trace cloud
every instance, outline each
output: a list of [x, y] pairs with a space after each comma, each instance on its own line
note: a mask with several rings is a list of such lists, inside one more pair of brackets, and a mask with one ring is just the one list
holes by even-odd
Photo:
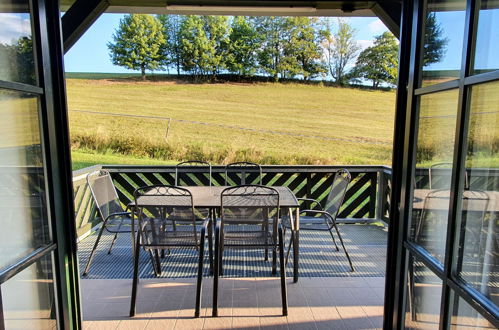
[[371, 33], [374, 34], [380, 34], [386, 31], [387, 31], [387, 29], [383, 22], [379, 19], [378, 19], [368, 24], [368, 28]]
[[20, 14], [4, 13], [0, 13], [0, 26], [3, 26], [0, 30], [0, 43], [9, 44], [13, 44], [18, 39], [23, 36], [27, 36], [31, 35], [31, 27], [29, 14]]
[[373, 46], [373, 40], [357, 40], [358, 45], [361, 47], [360, 51], [362, 51], [369, 47]]

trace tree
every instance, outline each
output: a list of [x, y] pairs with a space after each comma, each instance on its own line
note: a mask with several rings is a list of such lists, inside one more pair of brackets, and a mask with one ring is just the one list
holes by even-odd
[[285, 41], [285, 18], [281, 17], [256, 17], [255, 20], [256, 28], [258, 33], [262, 38], [261, 46], [258, 52], [258, 62], [260, 69], [260, 71], [274, 78], [275, 82], [279, 79], [279, 75], [283, 76], [282, 69], [283, 49]]
[[36, 76], [34, 68], [35, 68], [33, 53], [33, 45], [31, 37], [27, 36], [23, 36], [18, 39], [13, 41], [12, 44], [6, 44], [0, 43], [0, 77], [11, 77], [7, 79], [33, 85], [36, 84]]
[[398, 64], [398, 45], [397, 40], [394, 35], [389, 32], [386, 32], [376, 37], [373, 46], [367, 48], [361, 52], [357, 59], [355, 67], [353, 71], [353, 76], [369, 80], [371, 80], [374, 88], [378, 88], [380, 83], [384, 82], [392, 85], [396, 85]]
[[423, 66], [426, 66], [432, 63], [440, 62], [446, 51], [446, 46], [448, 42], [448, 39], [441, 36], [443, 31], [437, 21], [435, 12], [429, 12], [426, 17], [425, 23], [424, 38], [423, 62]]
[[356, 30], [344, 20], [338, 18], [338, 28], [336, 33], [333, 32], [333, 25], [330, 19], [326, 19], [324, 22], [324, 28], [323, 32], [324, 40], [322, 44], [323, 46], [325, 56], [326, 64], [333, 79], [338, 85], [344, 85], [347, 80], [346, 74], [348, 65], [353, 60], [361, 48], [355, 40], [355, 36]]
[[251, 75], [255, 73], [257, 69], [257, 51], [260, 46], [261, 39], [257, 32], [253, 21], [243, 16], [237, 16], [233, 18], [231, 26], [231, 32], [229, 38], [229, 49], [226, 64], [228, 71], [243, 75]]
[[177, 71], [177, 75], [180, 75], [181, 63], [181, 49], [180, 28], [183, 20], [185, 16], [177, 15], [158, 15], [157, 17], [162, 24], [166, 43], [164, 49], [164, 55], [167, 66], [173, 65]]
[[286, 20], [286, 42], [283, 48], [282, 70], [285, 76], [293, 77], [296, 75], [302, 75], [304, 80], [308, 80], [318, 75], [327, 71], [321, 62], [322, 52], [320, 45], [322, 34], [318, 32], [317, 19], [305, 17], [288, 17]]
[[225, 60], [228, 50], [228, 38], [230, 31], [228, 23], [228, 18], [223, 16], [206, 16], [190, 15], [182, 23], [180, 28], [181, 46], [181, 63], [184, 71], [192, 72], [195, 76], [211, 73], [214, 77], [225, 65]]
[[114, 43], [108, 43], [108, 47], [111, 53], [111, 60], [113, 64], [135, 70], [141, 70], [142, 79], [146, 80], [145, 69], [150, 70], [161, 69], [164, 62], [164, 48], [166, 43], [161, 22], [151, 15], [137, 14], [126, 15], [121, 21], [118, 28], [113, 35], [113, 39]]

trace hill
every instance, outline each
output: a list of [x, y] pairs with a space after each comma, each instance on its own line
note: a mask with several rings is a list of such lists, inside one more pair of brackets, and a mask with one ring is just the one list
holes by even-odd
[[[134, 159], [144, 159], [148, 163], [157, 161], [175, 161], [189, 159], [204, 159], [216, 164], [245, 160], [268, 164], [390, 164], [393, 129], [395, 95], [394, 91], [377, 91], [309, 85], [294, 83], [230, 83], [198, 84], [170, 80], [148, 81], [142, 82], [130, 77], [95, 74], [67, 80], [67, 86], [73, 156], [76, 162], [83, 153], [105, 154]], [[168, 119], [125, 117], [78, 112], [73, 110], [171, 118], [167, 136]]]

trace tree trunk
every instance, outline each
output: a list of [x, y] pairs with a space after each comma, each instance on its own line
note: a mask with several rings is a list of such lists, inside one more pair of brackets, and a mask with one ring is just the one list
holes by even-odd
[[141, 66], [141, 76], [142, 80], [146, 80], [145, 67], [146, 66]]

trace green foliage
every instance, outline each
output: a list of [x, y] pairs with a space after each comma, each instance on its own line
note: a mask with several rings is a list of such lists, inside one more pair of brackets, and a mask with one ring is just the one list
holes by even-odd
[[379, 84], [384, 82], [388, 84], [395, 85], [397, 80], [398, 60], [398, 44], [396, 38], [389, 32], [382, 33], [382, 35], [375, 37], [374, 45], [361, 52], [357, 59], [355, 68], [352, 74], [355, 77], [371, 80], [374, 88], [379, 87]]
[[285, 32], [286, 22], [285, 18], [272, 16], [270, 17], [256, 17], [255, 22], [258, 34], [262, 36], [262, 41], [261, 46], [258, 52], [258, 62], [260, 67], [260, 71], [272, 77], [277, 81], [282, 70], [283, 50], [285, 42]]
[[286, 20], [286, 41], [283, 50], [282, 70], [286, 79], [298, 75], [302, 75], [305, 81], [328, 72], [321, 62], [322, 54], [322, 50], [320, 46], [320, 42], [323, 35], [317, 28], [317, 24], [318, 20], [316, 18], [300, 17], [288, 17]]
[[228, 52], [229, 37], [230, 31], [228, 23], [228, 17], [222, 16], [202, 16], [192, 15], [187, 17], [182, 22], [180, 28], [181, 47], [180, 49], [182, 69], [195, 75], [206, 75], [210, 73], [216, 75], [219, 71], [225, 67], [225, 58]]
[[118, 28], [113, 36], [113, 43], [108, 43], [108, 47], [111, 53], [111, 59], [113, 64], [136, 70], [141, 70], [142, 79], [145, 79], [145, 70], [152, 70], [161, 69], [164, 62], [164, 52], [166, 41], [163, 32], [163, 27], [160, 21], [151, 15], [137, 14], [126, 15], [121, 21]]
[[443, 31], [437, 21], [435, 12], [431, 12], [427, 14], [425, 23], [424, 38], [423, 63], [424, 66], [434, 63], [440, 62], [446, 51], [446, 46], [449, 39], [441, 37]]
[[161, 23], [163, 27], [163, 32], [165, 39], [166, 43], [164, 49], [164, 61], [166, 66], [174, 65], [178, 75], [180, 74], [181, 64], [181, 45], [180, 28], [183, 20], [185, 16], [177, 15], [158, 15], [157, 18]]
[[20, 82], [28, 84], [36, 84], [36, 76], [34, 68], [35, 68], [33, 54], [32, 37], [24, 36], [18, 39], [12, 44], [6, 44], [0, 43], [0, 79], [2, 79]]
[[243, 76], [247, 75], [251, 75], [255, 73], [257, 69], [257, 49], [260, 47], [261, 39], [257, 32], [253, 21], [243, 16], [237, 16], [233, 18], [229, 39], [229, 49], [226, 64], [228, 70]]
[[344, 85], [347, 81], [347, 66], [355, 57], [360, 49], [360, 48], [355, 39], [356, 30], [344, 20], [340, 19], [337, 20], [338, 27], [336, 33], [333, 30], [333, 25], [331, 19], [325, 19], [323, 23], [324, 27], [321, 33], [323, 34], [324, 39], [322, 43], [325, 55], [325, 61], [330, 74], [338, 85]]

